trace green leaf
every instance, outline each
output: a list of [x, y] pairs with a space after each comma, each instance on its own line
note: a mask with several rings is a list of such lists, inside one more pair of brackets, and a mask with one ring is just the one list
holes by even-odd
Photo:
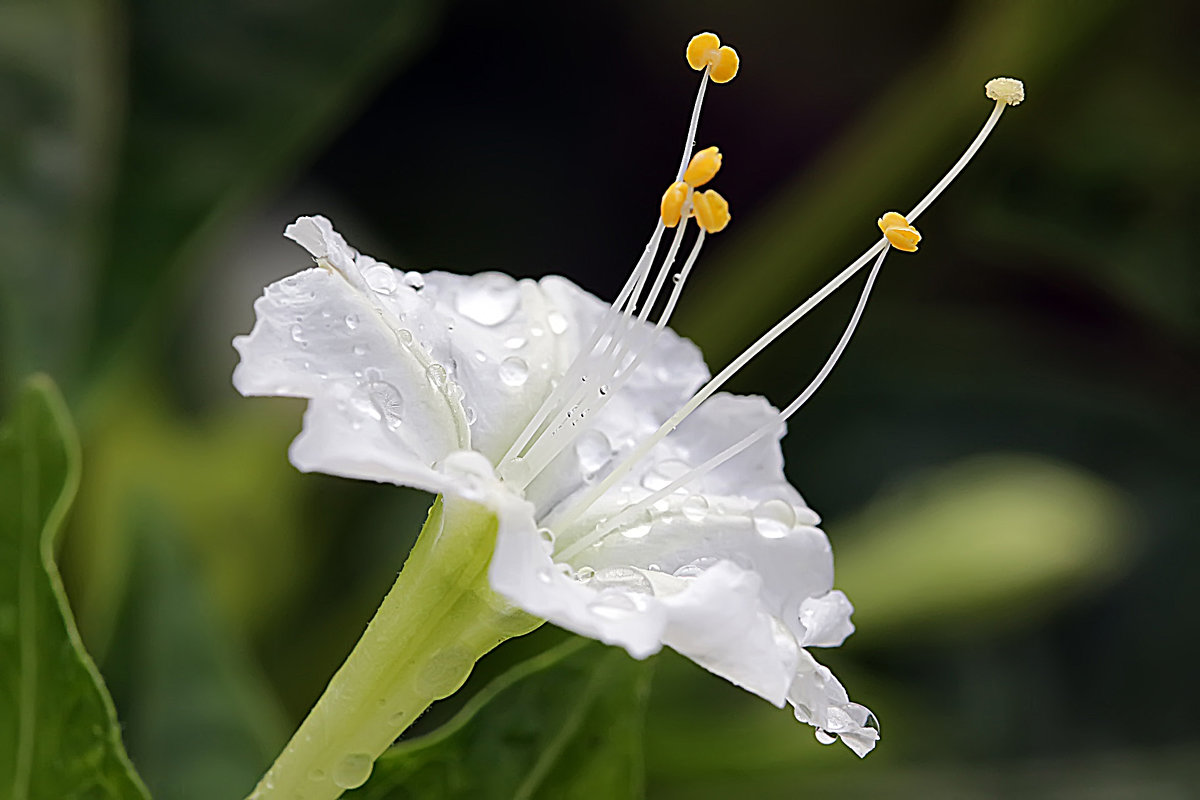
[[1111, 582], [1131, 563], [1131, 511], [1124, 496], [1112, 485], [1079, 469], [1031, 456], [989, 455], [958, 462], [920, 476], [872, 504], [854, 518], [830, 527], [830, 536], [837, 545], [837, 583], [854, 601], [859, 635], [875, 646], [887, 638], [911, 642], [914, 637], [991, 633], [1004, 625], [1027, 624], [1059, 609], [1080, 592]]
[[512, 669], [484, 689], [454, 719], [434, 734], [394, 746], [378, 760], [371, 778], [363, 787], [344, 796], [354, 800], [400, 800], [404, 798], [634, 798], [643, 796], [642, 729], [650, 675], [649, 665], [632, 660], [624, 651], [575, 638]]
[[192, 552], [185, 546], [186, 536], [172, 506], [156, 495], [144, 496], [128, 522], [135, 546], [130, 588], [116, 645], [105, 667], [115, 676], [111, 686], [129, 722], [127, 744], [157, 800], [244, 797], [288, 738], [284, 719], [246, 651], [216, 614]]
[[79, 486], [80, 458], [77, 438], [57, 389], [47, 378], [34, 378], [24, 387], [0, 436], [0, 686], [0, 794], [13, 800], [37, 798], [148, 798], [146, 791], [124, 752], [113, 705], [96, 667], [83, 648], [69, 609], [54, 560], [56, 539]]

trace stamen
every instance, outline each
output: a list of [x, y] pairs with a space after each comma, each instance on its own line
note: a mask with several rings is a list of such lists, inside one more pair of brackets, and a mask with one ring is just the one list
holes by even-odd
[[[532, 439], [545, 431], [543, 424], [552, 413], [561, 409], [562, 400], [575, 383], [584, 383], [596, 358], [597, 344], [616, 327], [618, 317], [625, 320], [641, 292], [649, 266], [657, 252], [657, 247], [662, 233], [669, 216], [668, 197], [664, 195], [660, 220], [638, 263], [618, 298], [611, 307], [614, 312], [627, 311], [624, 315], [612, 314], [604, 327], [595, 331], [569, 368], [567, 374], [544, 401], [498, 464], [498, 471], [506, 476], [516, 471], [515, 464]], [[728, 82], [736, 73], [739, 61], [736, 52], [728, 47], [721, 47], [716, 35], [708, 34], [713, 40], [703, 40], [693, 49], [697, 36], [688, 47], [688, 61], [694, 68], [704, 70], [693, 107], [682, 157], [675, 182], [681, 182], [691, 159], [700, 114], [714, 58], [722, 79], [715, 82]], [[716, 55], [710, 59], [706, 49], [715, 49]], [[693, 63], [693, 54], [702, 61]], [[628, 307], [623, 306], [628, 298], [632, 301]]]
[[696, 192], [693, 196], [693, 205], [698, 224], [709, 234], [720, 232], [727, 226], [731, 218], [727, 201], [713, 189], [705, 192]]
[[561, 560], [568, 560], [612, 533], [621, 518], [633, 518], [677, 490], [702, 477], [745, 450], [766, 436], [775, 432], [811, 398], [826, 379], [845, 350], [859, 322], [888, 250], [886, 247], [879, 253], [865, 283], [859, 300], [842, 336], [822, 368], [805, 389], [782, 411], [745, 437], [636, 503], [622, 510], [617, 517], [608, 520], [592, 532], [567, 546], [556, 556]]
[[894, 211], [889, 211], [879, 218], [878, 225], [890, 244], [897, 249], [907, 252], [914, 252], [918, 249], [917, 245], [921, 238], [920, 232], [910, 225], [904, 216]]
[[707, 183], [714, 177], [721, 167], [723, 158], [717, 146], [711, 146], [696, 153], [692, 158], [684, 174], [684, 182], [693, 188], [697, 188]]
[[[641, 360], [643, 354], [654, 344], [656, 333], [647, 333], [643, 327], [659, 296], [676, 258], [686, 226], [681, 226], [674, 237], [649, 293], [643, 303], [635, 324], [631, 319], [612, 340], [602, 354], [594, 371], [589, 371], [588, 376], [604, 376], [591, 383], [580, 381], [573, 395], [561, 408], [551, 423], [544, 428], [547, 434], [539, 437], [523, 456], [526, 485], [538, 476], [542, 470], [584, 431], [577, 424], [564, 432], [563, 427], [570, 416], [584, 417], [593, 412], [593, 407], [599, 399], [601, 405], [606, 404], [614, 386], [622, 386], [625, 380], [617, 380], [632, 374]], [[632, 351], [633, 355], [630, 364], [621, 370], [620, 365]], [[634, 337], [642, 337], [642, 342], [636, 348], [628, 344]], [[606, 385], [610, 391], [601, 396], [599, 387]]]
[[694, 36], [687, 45], [686, 55], [689, 65], [696, 70], [709, 69], [709, 77], [716, 83], [726, 83], [735, 77], [739, 67], [739, 57], [733, 48], [721, 45], [718, 37], [712, 33], [706, 32]]
[[679, 223], [682, 213], [682, 209], [688, 194], [688, 184], [683, 181], [675, 181], [665, 192], [660, 203], [660, 213], [663, 224], [668, 228], [673, 228]]
[[[871, 259], [884, 252], [890, 243], [886, 237], [878, 241], [828, 283], [786, 316], [729, 364], [703, 387], [678, 411], [662, 424], [656, 432], [644, 440], [603, 480], [594, 486], [571, 508], [553, 518], [550, 523], [559, 529], [572, 523], [652, 450], [654, 446], [673, 431], [696, 408], [713, 394], [734, 374], [814, 307], [851, 277]], [[1008, 99], [1000, 98], [979, 132], [963, 154], [947, 173], [906, 217], [906, 221], [914, 221], [944, 190], [961, 171], [982, 145], [994, 127], [1007, 104]]]

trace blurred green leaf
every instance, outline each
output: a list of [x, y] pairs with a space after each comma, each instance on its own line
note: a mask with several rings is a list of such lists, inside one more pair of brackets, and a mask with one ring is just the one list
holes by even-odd
[[120, 107], [117, 90], [120, 37], [113, 34], [115, 4], [98, 0], [18, 0], [0, 4], [0, 177], [0, 241], [4, 242], [4, 266], [0, 270], [0, 390], [15, 387], [17, 377], [39, 368], [61, 374], [70, 371], [81, 354], [82, 337], [91, 311], [92, 272], [101, 243], [103, 209], [108, 199]]
[[80, 460], [77, 438], [58, 391], [47, 378], [33, 378], [19, 396], [10, 421], [0, 433], [0, 684], [0, 788], [13, 800], [32, 798], [147, 798], [146, 791], [124, 752], [114, 709], [101, 678], [79, 639], [54, 561], [56, 540], [79, 484]]
[[[241, 0], [137, 0], [130, 4], [131, 77], [128, 130], [112, 218], [112, 229], [98, 289], [97, 346], [104, 346], [104, 336], [118, 335], [156, 331], [176, 310], [168, 291], [190, 285], [180, 270], [203, 255], [210, 236], [346, 122], [369, 91], [392, 74], [395, 60], [416, 50], [433, 24], [435, 0], [303, 0], [287, 3], [248, 3]], [[133, 346], [153, 346], [154, 335], [131, 338]]]
[[126, 713], [128, 746], [156, 800], [245, 797], [288, 737], [283, 717], [246, 651], [217, 616], [173, 515], [156, 497], [145, 497], [130, 520], [135, 550], [130, 589], [117, 642], [105, 667], [114, 677], [111, 689]]
[[953, 464], [911, 480], [851, 519], [831, 526], [830, 536], [836, 544], [837, 582], [855, 602], [855, 623], [874, 645], [888, 637], [991, 632], [1001, 623], [1031, 622], [1051, 613], [1079, 591], [1113, 579], [1131, 564], [1131, 510], [1118, 489], [1080, 470], [1040, 459], [1013, 455], [981, 457]]
[[433, 735], [396, 745], [378, 760], [371, 778], [363, 787], [345, 795], [354, 800], [398, 800], [402, 798], [636, 798], [643, 794], [642, 727], [650, 673], [649, 665], [632, 660], [624, 651], [576, 638], [526, 662], [497, 679], [470, 702], [459, 715]]

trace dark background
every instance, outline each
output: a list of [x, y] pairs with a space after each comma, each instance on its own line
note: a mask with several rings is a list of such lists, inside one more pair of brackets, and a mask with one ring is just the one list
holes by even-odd
[[[14, 2], [0, 9], [1, 398], [30, 370], [48, 370], [65, 389], [84, 436], [84, 484], [63, 559], [83, 635], [114, 691], [132, 757], [158, 797], [221, 797], [249, 789], [351, 646], [399, 568], [429, 499], [419, 493], [294, 472], [284, 458], [303, 406], [292, 401], [240, 399], [230, 386], [233, 335], [250, 330], [253, 301], [266, 283], [304, 267], [308, 257], [279, 234], [298, 214], [325, 213], [359, 249], [406, 269], [565, 275], [606, 299], [624, 282], [676, 165], [697, 80], [681, 56], [690, 35], [711, 28], [741, 52], [743, 70], [731, 84], [710, 87], [698, 141], [726, 154], [716, 185], [734, 211], [730, 229], [711, 238], [673, 324], [719, 366], [874, 240], [880, 212], [910, 207], [958, 156], [990, 111], [981, 84], [998, 74], [1025, 79], [1028, 101], [1009, 111], [970, 168], [920, 220], [921, 252], [891, 255], [854, 343], [824, 388], [792, 422], [784, 445], [790, 477], [824, 518], [859, 630], [842, 649], [820, 655], [882, 722], [883, 742], [866, 760], [815, 743], [808, 728], [670, 654], [658, 657], [645, 739], [649, 797], [789, 797], [817, 791], [860, 797], [1191, 797], [1200, 783], [1196, 662], [1200, 623], [1197, 426], [1200, 281], [1194, 242], [1200, 198], [1200, 14], [1192, 2], [634, 3], [388, 2]], [[849, 293], [831, 300], [736, 378], [734, 389], [788, 402], [824, 359], [854, 301]], [[547, 628], [486, 658], [466, 691], [563, 634]], [[460, 701], [453, 699], [421, 721], [430, 729]]]

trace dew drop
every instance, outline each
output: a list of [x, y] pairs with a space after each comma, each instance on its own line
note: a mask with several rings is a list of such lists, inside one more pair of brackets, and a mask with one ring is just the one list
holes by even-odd
[[653, 465], [644, 475], [641, 482], [643, 487], [651, 491], [657, 491], [663, 489], [688, 472], [690, 468], [686, 462], [674, 459], [668, 459]]
[[369, 755], [362, 753], [353, 753], [345, 756], [335, 765], [332, 775], [333, 781], [339, 788], [348, 790], [356, 788], [364, 784], [370, 776], [373, 766], [373, 760]]
[[610, 462], [613, 455], [613, 449], [609, 440], [602, 432], [593, 429], [582, 433], [576, 441], [575, 449], [582, 471], [588, 475], [594, 474], [602, 469]]
[[474, 354], [474, 359], [480, 363], [486, 363], [487, 359], [487, 354], [481, 350], [477, 350]]
[[359, 319], [357, 315], [353, 314], [350, 314], [345, 317], [344, 322], [348, 329], [353, 330], [359, 326]]
[[425, 285], [425, 278], [418, 272], [411, 271], [404, 273], [402, 281], [405, 285], [415, 290], [421, 290]]
[[499, 375], [502, 382], [511, 387], [518, 387], [523, 385], [527, 381], [529, 371], [527, 363], [522, 359], [514, 355], [503, 360], [499, 366]]
[[413, 341], [413, 334], [407, 329], [400, 329], [395, 333], [400, 342], [405, 345], [411, 345]]
[[388, 428], [395, 430], [401, 425], [404, 405], [402, 395], [394, 385], [383, 381], [372, 381], [366, 385], [367, 395], [372, 405]]
[[599, 394], [602, 396], [606, 396], [609, 394], [610, 390], [609, 386], [606, 384], [602, 384], [599, 388]]
[[672, 281], [676, 284], [682, 283], [683, 279], [682, 273], [677, 273], [672, 276]]
[[504, 343], [507, 348], [512, 349], [518, 349], [525, 346], [526, 342], [526, 339], [522, 337], [511, 337], [506, 339]]
[[303, 326], [296, 324], [291, 326], [290, 333], [292, 340], [298, 343], [305, 343]]
[[456, 307], [459, 313], [471, 320], [485, 326], [495, 326], [509, 319], [515, 312], [519, 303], [519, 292], [515, 282], [506, 276], [495, 273], [485, 273], [467, 281], [456, 297]]
[[836, 736], [822, 729], [819, 728], [815, 730], [815, 737], [819, 743], [826, 745], [834, 744], [837, 738]]
[[430, 382], [435, 388], [442, 389], [447, 385], [448, 376], [445, 367], [438, 363], [434, 363], [429, 365], [426, 371], [426, 375]]
[[596, 573], [592, 567], [588, 566], [584, 566], [576, 570], [574, 575], [575, 579], [581, 582], [587, 582], [593, 579]]
[[772, 499], [762, 503], [753, 510], [752, 515], [755, 527], [759, 534], [767, 538], [784, 538], [795, 525], [796, 517], [795, 512], [791, 504], [781, 499]]
[[705, 556], [696, 559], [681, 566], [673, 572], [673, 576], [682, 578], [697, 577], [718, 561], [718, 558], [710, 556]]
[[692, 495], [685, 500], [681, 506], [682, 513], [688, 520], [696, 522], [702, 521], [708, 515], [709, 505], [708, 499], [701, 495]]
[[384, 264], [377, 264], [364, 271], [364, 277], [369, 287], [378, 294], [386, 296], [394, 295], [397, 285], [396, 274], [394, 270]]
[[630, 567], [607, 567], [596, 572], [592, 582], [602, 589], [611, 589], [642, 594], [653, 594], [653, 589], [649, 579], [638, 570]]
[[477, 420], [477, 411], [472, 407], [468, 406], [464, 408], [465, 421], [469, 425], [473, 425]]
[[555, 542], [555, 534], [551, 529], [543, 527], [538, 529], [539, 538], [546, 544], [552, 546]]
[[355, 344], [352, 349], [355, 355], [360, 357], [366, 355], [367, 351], [367, 347], [362, 344]]
[[541, 567], [536, 571], [536, 575], [539, 581], [543, 583], [548, 584], [552, 582], [553, 574], [550, 568], [546, 567]]
[[564, 333], [568, 327], [568, 323], [566, 317], [557, 311], [552, 311], [547, 316], [547, 323], [552, 333], [559, 335]]

